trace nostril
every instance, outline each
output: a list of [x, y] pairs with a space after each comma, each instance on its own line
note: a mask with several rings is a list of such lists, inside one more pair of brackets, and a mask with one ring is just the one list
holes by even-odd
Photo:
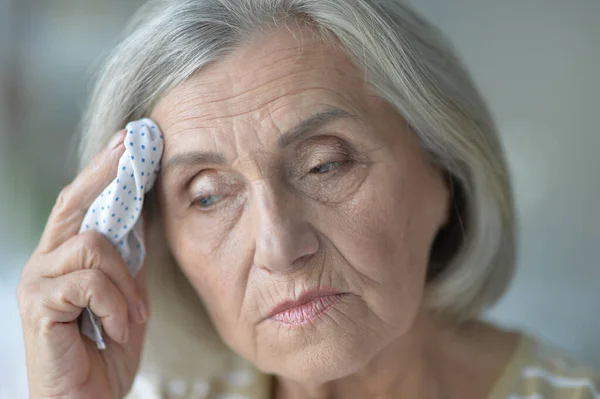
[[295, 266], [301, 265], [302, 264], [308, 261], [309, 259], [312, 255], [311, 254], [307, 254], [298, 258], [293, 262]]
[[263, 265], [257, 265], [258, 268], [263, 271], [267, 272], [267, 274], [272, 274], [272, 271], [270, 269]]

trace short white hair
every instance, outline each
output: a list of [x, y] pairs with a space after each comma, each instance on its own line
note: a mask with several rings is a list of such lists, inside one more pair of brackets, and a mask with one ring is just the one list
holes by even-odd
[[[426, 301], [431, 310], [461, 320], [472, 318], [491, 305], [505, 292], [513, 274], [515, 259], [515, 220], [510, 182], [496, 127], [481, 96], [447, 40], [438, 30], [400, 0], [156, 0], [149, 2], [136, 13], [126, 30], [124, 38], [109, 56], [97, 79], [82, 125], [80, 148], [80, 168], [84, 167], [117, 130], [122, 129], [128, 121], [147, 116], [162, 95], [210, 63], [221, 59], [263, 32], [284, 26], [291, 21], [310, 27], [324, 42], [342, 47], [356, 64], [363, 68], [365, 78], [378, 95], [392, 105], [411, 126], [427, 156], [446, 172], [452, 191], [452, 218], [441, 231], [433, 244], [427, 276]], [[150, 275], [152, 316], [145, 348], [145, 363], [154, 365], [162, 375], [182, 375], [191, 370], [208, 370], [226, 357], [218, 355], [224, 350], [197, 296], [166, 249], [155, 207], [149, 200], [152, 210], [151, 241], [147, 266]]]

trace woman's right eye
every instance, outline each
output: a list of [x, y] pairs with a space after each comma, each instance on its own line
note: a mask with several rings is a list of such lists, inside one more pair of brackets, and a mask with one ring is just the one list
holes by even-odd
[[222, 196], [214, 195], [208, 195], [210, 196], [205, 196], [196, 198], [193, 202], [193, 204], [197, 204], [202, 208], [209, 208], [222, 198]]

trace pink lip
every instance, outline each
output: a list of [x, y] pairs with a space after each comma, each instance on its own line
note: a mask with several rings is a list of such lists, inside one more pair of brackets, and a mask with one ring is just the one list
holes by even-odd
[[343, 294], [336, 290], [331, 288], [322, 288], [317, 290], [313, 290], [305, 292], [295, 301], [287, 300], [275, 306], [268, 317], [283, 324], [292, 325], [297, 325], [302, 324], [314, 319], [341, 300]]

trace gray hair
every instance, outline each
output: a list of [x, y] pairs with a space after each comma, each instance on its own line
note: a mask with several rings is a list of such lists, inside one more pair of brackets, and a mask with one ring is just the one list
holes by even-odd
[[[284, 26], [291, 21], [310, 27], [325, 43], [342, 47], [355, 63], [363, 68], [365, 78], [378, 95], [392, 105], [411, 126], [426, 154], [446, 172], [452, 189], [452, 215], [450, 223], [440, 232], [433, 245], [428, 273], [426, 300], [430, 309], [456, 320], [464, 320], [475, 316], [494, 303], [505, 292], [513, 274], [515, 259], [515, 225], [512, 194], [506, 166], [496, 128], [484, 102], [450, 44], [439, 31], [400, 0], [153, 0], [138, 11], [126, 29], [125, 37], [108, 58], [100, 73], [82, 124], [80, 147], [80, 168], [84, 167], [117, 130], [122, 129], [128, 121], [147, 116], [162, 95], [210, 63], [221, 59], [266, 30]], [[185, 373], [186, 367], [205, 369], [206, 361], [199, 360], [198, 364], [178, 367], [185, 358], [206, 359], [209, 355], [193, 352], [198, 345], [215, 354], [218, 340], [206, 316], [197, 316], [203, 310], [200, 301], [167, 252], [160, 256], [155, 248], [165, 245], [154, 213], [151, 231], [158, 243], [151, 245], [148, 272], [158, 276], [150, 279], [153, 315], [149, 329], [145, 358], [151, 362], [158, 357], [163, 366], [161, 373]], [[183, 352], [177, 352], [176, 344], [183, 346]]]

